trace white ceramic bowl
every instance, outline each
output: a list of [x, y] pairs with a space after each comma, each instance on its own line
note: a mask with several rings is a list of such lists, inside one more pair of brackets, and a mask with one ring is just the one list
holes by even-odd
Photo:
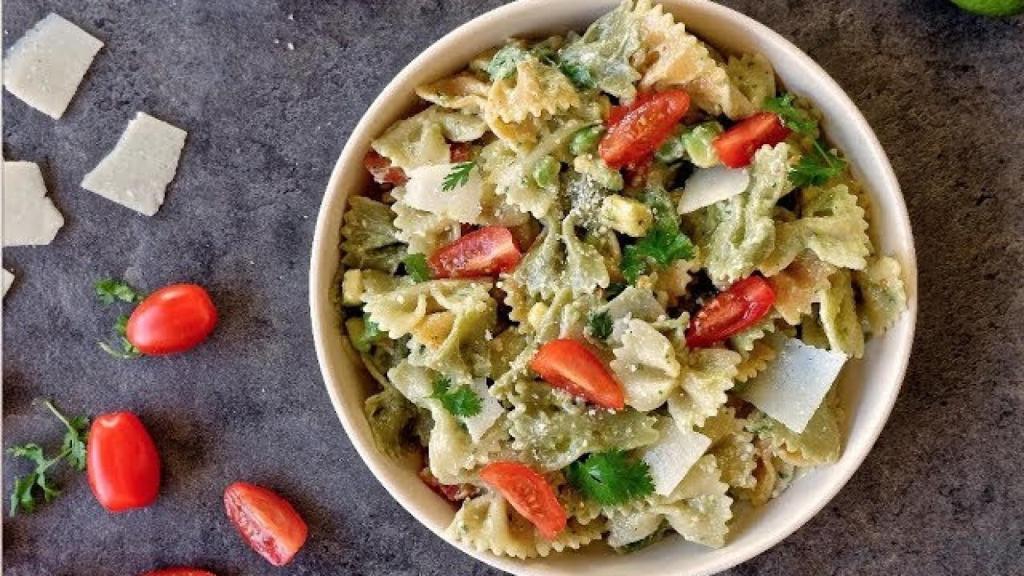
[[723, 6], [700, 0], [663, 0], [662, 4], [694, 33], [722, 50], [740, 52], [758, 52], [769, 58], [787, 90], [808, 97], [823, 113], [825, 130], [830, 140], [844, 151], [873, 199], [873, 230], [882, 253], [894, 254], [904, 267], [910, 308], [893, 329], [870, 342], [863, 360], [851, 363], [843, 372], [842, 401], [847, 414], [842, 455], [836, 464], [818, 469], [796, 481], [781, 497], [734, 520], [726, 547], [711, 550], [673, 537], [634, 554], [616, 555], [601, 546], [524, 562], [482, 553], [451, 541], [444, 533], [453, 516], [453, 508], [424, 485], [413, 470], [403, 468], [376, 450], [361, 407], [372, 387], [342, 335], [337, 309], [332, 300], [338, 278], [340, 229], [347, 198], [361, 191], [368, 181], [361, 162], [371, 140], [408, 111], [415, 101], [414, 86], [459, 71], [478, 53], [513, 36], [537, 37], [571, 29], [581, 31], [601, 15], [615, 8], [620, 0], [518, 0], [467, 22], [435, 43], [401, 71], [374, 101], [352, 133], [334, 169], [318, 217], [311, 257], [310, 306], [317, 355], [332, 403], [353, 445], [379, 480], [412, 515], [441, 538], [482, 561], [512, 573], [524, 575], [565, 575], [585, 573], [589, 576], [711, 574], [740, 563], [773, 546], [805, 523], [839, 491], [865, 458], [884, 425], [897, 396], [911, 351], [916, 312], [916, 263], [910, 224], [896, 177], [874, 133], [848, 96], [816, 63], [788, 41], [754, 20]]

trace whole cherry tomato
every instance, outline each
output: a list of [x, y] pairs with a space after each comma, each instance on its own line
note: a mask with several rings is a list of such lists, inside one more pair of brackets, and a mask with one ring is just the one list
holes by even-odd
[[162, 288], [147, 296], [133, 311], [126, 326], [126, 339], [142, 353], [148, 355], [171, 354], [188, 350], [205, 340], [215, 327], [218, 318], [216, 309], [207, 291], [200, 286], [193, 284], [174, 284]]
[[115, 412], [101, 415], [95, 419], [90, 429], [87, 446], [87, 475], [90, 486], [97, 500], [108, 511], [115, 512], [148, 506], [156, 500], [159, 491], [161, 463], [157, 448], [145, 427], [136, 415], [130, 412]]
[[291, 504], [273, 491], [262, 487], [244, 482], [237, 482], [227, 487], [224, 494], [226, 513], [244, 539], [272, 565], [281, 566], [288, 563], [304, 544], [308, 534], [307, 525]]

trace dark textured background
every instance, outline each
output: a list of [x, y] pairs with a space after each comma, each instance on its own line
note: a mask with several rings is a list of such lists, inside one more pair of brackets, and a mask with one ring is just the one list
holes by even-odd
[[[107, 42], [63, 119], [56, 122], [4, 94], [4, 157], [40, 162], [54, 201], [68, 221], [51, 247], [7, 249], [3, 264], [19, 276], [4, 304], [3, 445], [34, 441], [59, 442], [59, 426], [31, 401], [49, 396], [75, 414], [130, 409], [140, 414], [157, 440], [165, 468], [161, 498], [149, 509], [114, 516], [101, 511], [81, 474], [59, 474], [65, 494], [36, 513], [4, 520], [4, 564], [10, 576], [131, 575], [155, 566], [184, 563], [205, 566], [224, 576], [259, 574], [494, 574], [433, 536], [400, 508], [377, 483], [348, 443], [327, 398], [314, 356], [307, 312], [307, 263], [315, 216], [329, 172], [349, 132], [375, 95], [402, 66], [442, 34], [499, 2], [494, 0], [360, 2], [7, 0], [3, 7], [4, 48], [52, 9]], [[726, 1], [778, 31], [809, 53], [848, 91], [878, 133], [900, 177], [914, 226], [920, 263], [919, 333], [904, 390], [878, 445], [851, 482], [821, 514], [779, 546], [729, 573], [737, 575], [1024, 575], [1024, 487], [1019, 446], [1024, 435], [1024, 162], [1024, 20], [996, 21], [967, 16], [942, 0], [827, 0], [772, 2]], [[211, 342], [183, 356], [123, 362], [106, 357], [97, 347], [117, 314], [94, 303], [90, 284], [105, 275], [124, 276], [145, 290], [184, 279], [209, 286], [223, 319]], [[158, 215], [147, 219], [79, 188], [80, 179], [111, 147], [136, 110], [143, 110], [190, 131], [178, 174]], [[241, 542], [222, 515], [221, 490], [236, 478], [266, 483], [290, 498], [310, 523], [311, 538], [291, 566], [275, 572]], [[25, 464], [4, 457], [4, 493]]]

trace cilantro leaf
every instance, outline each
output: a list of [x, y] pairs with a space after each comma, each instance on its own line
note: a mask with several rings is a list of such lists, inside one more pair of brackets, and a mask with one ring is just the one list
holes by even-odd
[[65, 453], [68, 461], [74, 468], [81, 471], [85, 469], [86, 446], [89, 424], [89, 419], [83, 416], [68, 418], [59, 411], [51, 401], [45, 399], [44, 404], [65, 426], [66, 430], [62, 445], [62, 453]]
[[132, 359], [141, 356], [141, 352], [127, 339], [126, 334], [127, 324], [129, 317], [126, 315], [120, 315], [114, 325], [114, 332], [117, 334], [116, 345], [112, 345], [105, 342], [98, 342], [100, 348], [110, 355], [120, 359]]
[[827, 149], [820, 141], [816, 141], [813, 145], [811, 152], [800, 157], [796, 165], [791, 168], [789, 172], [790, 181], [795, 187], [818, 186], [823, 185], [829, 180], [839, 175], [846, 167], [846, 162], [832, 151]]
[[607, 311], [599, 313], [591, 314], [588, 320], [588, 327], [591, 336], [602, 341], [606, 340], [612, 333], [612, 320]]
[[793, 105], [794, 97], [792, 93], [786, 93], [781, 96], [769, 99], [764, 102], [763, 108], [778, 115], [786, 127], [798, 133], [814, 138], [818, 137], [818, 124], [808, 111]]
[[662, 189], [651, 189], [645, 194], [644, 201], [651, 207], [654, 218], [654, 224], [648, 234], [633, 244], [625, 247], [621, 263], [623, 276], [631, 284], [635, 284], [638, 278], [649, 271], [651, 262], [663, 266], [671, 264], [674, 260], [691, 258], [695, 250], [690, 238], [680, 231], [678, 220], [667, 195]]
[[588, 68], [578, 63], [563, 60], [559, 65], [561, 72], [579, 89], [589, 89], [596, 87], [596, 82]]
[[366, 317], [365, 318], [362, 331], [353, 341], [353, 345], [358, 351], [365, 352], [369, 352], [371, 346], [383, 337], [383, 333], [375, 322]]
[[515, 44], [509, 44], [497, 51], [487, 65], [485, 69], [492, 81], [509, 77], [514, 73], [519, 62], [525, 59], [529, 56], [530, 52]]
[[647, 464], [642, 461], [628, 458], [625, 452], [617, 450], [590, 454], [584, 459], [578, 460], [569, 466], [567, 475], [568, 481], [588, 498], [602, 505], [611, 506], [622, 504], [631, 500], [643, 497], [653, 492], [654, 488]]
[[124, 281], [108, 278], [97, 281], [94, 286], [95, 294], [103, 304], [110, 305], [117, 301], [121, 301], [131, 303], [143, 300], [143, 294], [137, 291]]
[[454, 165], [451, 170], [444, 178], [442, 182], [442, 191], [450, 191], [467, 183], [473, 169], [477, 164], [473, 161], [468, 161], [459, 163]]
[[472, 417], [480, 413], [482, 409], [481, 400], [478, 395], [465, 384], [452, 389], [451, 384], [451, 379], [446, 376], [439, 376], [434, 380], [432, 398], [438, 399], [447, 411], [455, 416], [463, 418]]
[[34, 464], [34, 470], [29, 474], [17, 477], [12, 490], [10, 504], [10, 515], [14, 517], [20, 509], [31, 513], [37, 506], [39, 492], [46, 503], [60, 495], [59, 487], [47, 476], [48, 469], [65, 460], [73, 467], [84, 471], [86, 458], [86, 439], [89, 420], [81, 416], [68, 419], [49, 401], [43, 401], [44, 405], [64, 424], [67, 430], [64, 437], [61, 452], [52, 458], [47, 458], [42, 447], [35, 443], [13, 446], [8, 451], [11, 455], [28, 460]]
[[431, 277], [425, 254], [408, 254], [403, 260], [406, 273], [417, 283], [429, 280]]

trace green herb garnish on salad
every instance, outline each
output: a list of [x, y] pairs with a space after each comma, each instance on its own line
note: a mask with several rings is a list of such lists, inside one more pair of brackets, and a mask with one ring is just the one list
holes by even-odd
[[450, 191], [467, 183], [470, 177], [472, 171], [476, 166], [474, 160], [460, 163], [454, 165], [449, 173], [444, 178], [442, 182], [442, 191]]
[[603, 341], [607, 339], [611, 335], [613, 324], [611, 317], [608, 312], [599, 312], [591, 315], [588, 320], [588, 326], [590, 334], [593, 338]]
[[613, 450], [607, 452], [591, 454], [569, 466], [567, 476], [570, 483], [579, 490], [589, 499], [606, 506], [620, 505], [629, 501], [649, 495], [655, 490], [647, 464], [641, 461], [629, 458], [624, 451]]
[[785, 93], [780, 96], [768, 99], [764, 102], [763, 108], [777, 114], [781, 119], [784, 125], [795, 132], [814, 138], [818, 136], [818, 123], [807, 111], [794, 105], [794, 96], [790, 93]]
[[842, 173], [846, 166], [846, 162], [831, 150], [827, 149], [819, 140], [812, 145], [812, 151], [800, 157], [799, 162], [789, 170], [789, 176], [792, 184], [797, 187], [820, 186]]
[[408, 254], [403, 260], [406, 273], [417, 283], [430, 280], [431, 276], [425, 254]]
[[624, 248], [621, 266], [623, 275], [630, 284], [635, 284], [638, 278], [651, 270], [651, 262], [665, 267], [676, 260], [693, 258], [693, 245], [689, 237], [680, 231], [678, 221], [670, 201], [664, 191], [660, 189], [647, 190], [644, 200], [651, 208], [654, 215], [654, 224], [648, 234], [635, 243]]
[[451, 378], [445, 376], [439, 376], [432, 382], [433, 391], [431, 398], [437, 399], [448, 412], [457, 417], [466, 418], [475, 416], [481, 412], [482, 408], [481, 400], [478, 395], [465, 384], [452, 388]]

